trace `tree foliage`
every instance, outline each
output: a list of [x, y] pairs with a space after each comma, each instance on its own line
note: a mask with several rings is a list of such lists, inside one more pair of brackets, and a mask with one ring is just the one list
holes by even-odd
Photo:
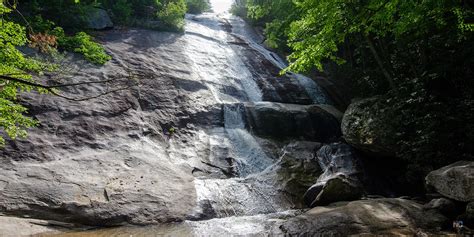
[[[0, 19], [0, 75], [13, 75], [18, 78], [26, 80], [31, 80], [31, 76], [27, 73], [30, 71], [40, 71], [42, 67], [41, 63], [24, 56], [16, 47], [25, 45], [28, 41], [25, 32], [25, 28], [15, 23]], [[25, 116], [26, 108], [17, 103], [17, 99], [18, 93], [22, 91], [29, 91], [35, 88], [25, 84], [2, 80], [0, 80], [0, 127], [4, 132], [4, 136], [6, 135], [14, 139], [18, 137], [23, 137], [27, 135], [25, 129], [36, 124], [35, 120]], [[12, 11], [4, 5], [0, 0], [0, 17]], [[0, 137], [0, 145], [3, 145], [5, 141], [3, 137]]]
[[[474, 5], [473, 1], [457, 0], [418, 0], [414, 1], [396, 0], [280, 0], [276, 1], [262, 0], [239, 0], [240, 6], [245, 6], [243, 10], [234, 5], [235, 12], [244, 12], [253, 24], [265, 26], [266, 41], [275, 43], [266, 45], [282, 50], [287, 46], [288, 58], [290, 65], [286, 70], [306, 73], [323, 72], [332, 79], [350, 88], [353, 96], [366, 97], [377, 95], [379, 99], [364, 112], [374, 114], [378, 121], [391, 129], [384, 134], [391, 134], [398, 156], [411, 162], [414, 172], [422, 173], [432, 168], [460, 159], [473, 159], [474, 150], [470, 144], [474, 143], [473, 123], [474, 99], [474, 37]], [[285, 13], [285, 9], [291, 9]]]
[[208, 0], [186, 0], [187, 12], [191, 13], [192, 14], [197, 14], [210, 10], [210, 4]]

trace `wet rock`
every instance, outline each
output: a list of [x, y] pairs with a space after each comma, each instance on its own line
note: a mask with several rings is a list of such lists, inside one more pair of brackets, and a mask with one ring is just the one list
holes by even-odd
[[371, 106], [379, 99], [375, 97], [373, 98], [363, 99], [352, 103], [346, 111], [342, 120], [341, 127], [344, 139], [351, 145], [363, 151], [383, 156], [394, 156], [397, 147], [395, 141], [392, 139], [395, 132], [388, 126], [386, 121], [382, 121], [377, 115], [377, 112], [372, 110]]
[[[10, 140], [0, 152], [0, 212], [21, 216], [26, 214], [36, 218], [103, 226], [110, 226], [130, 223], [139, 225], [179, 221], [190, 217], [209, 218], [214, 215], [222, 216], [267, 213], [286, 210], [296, 206], [284, 191], [275, 188], [274, 180], [254, 181], [251, 176], [269, 168], [277, 159], [266, 155], [253, 135], [238, 124], [233, 128], [227, 128], [222, 105], [255, 100], [259, 101], [262, 97], [253, 75], [246, 73], [245, 58], [241, 59], [224, 42], [228, 38], [212, 16], [187, 25], [186, 34], [179, 34], [138, 29], [111, 31], [98, 37], [114, 60], [99, 68], [69, 54], [61, 65], [67, 65], [64, 72], [72, 72], [67, 78], [69, 83], [115, 79], [107, 83], [82, 84], [76, 87], [61, 88], [59, 93], [76, 98], [91, 97], [125, 86], [129, 89], [107, 94], [98, 98], [79, 102], [44, 94], [28, 93], [22, 95], [21, 101], [29, 110], [29, 114], [39, 121], [39, 127], [29, 129], [27, 139]], [[319, 126], [337, 127], [337, 120], [321, 110], [316, 116], [322, 116]], [[202, 205], [202, 215], [193, 215], [196, 205]], [[176, 128], [173, 135], [168, 134], [171, 127]], [[54, 83], [46, 78], [40, 78], [46, 83]], [[311, 113], [305, 112], [306, 122]], [[300, 123], [300, 131], [305, 123]]]
[[344, 143], [333, 143], [322, 147], [316, 154], [316, 158], [324, 172], [318, 179], [315, 184], [306, 191], [304, 198], [306, 205], [312, 207], [319, 205], [325, 205], [339, 201], [349, 201], [359, 199], [362, 195], [364, 190], [360, 179], [363, 178], [363, 170], [358, 158], [352, 147]]
[[102, 9], [98, 8], [91, 8], [86, 11], [85, 19], [87, 26], [87, 28], [95, 30], [101, 30], [113, 28], [113, 24], [110, 17], [106, 11]]
[[360, 199], [363, 193], [363, 189], [361, 185], [358, 181], [350, 180], [345, 175], [340, 175], [327, 180], [324, 184], [318, 183], [309, 188], [305, 194], [304, 197], [306, 203], [309, 207], [322, 206], [332, 203], [340, 201], [350, 201]]
[[307, 189], [312, 185], [323, 172], [318, 164], [314, 159], [314, 151], [321, 147], [321, 144], [313, 142], [300, 141], [290, 143], [283, 148], [279, 160], [256, 179], [269, 184], [281, 192], [286, 194], [287, 198], [291, 200], [296, 206], [294, 207], [302, 208], [304, 207], [302, 198]]
[[425, 210], [422, 205], [412, 201], [400, 199], [375, 199], [371, 200], [354, 201], [349, 203], [339, 203], [326, 207], [316, 207], [304, 214], [287, 220], [276, 229], [275, 233], [288, 235], [307, 236], [341, 236], [366, 234], [385, 235], [411, 235], [425, 233], [437, 233], [441, 227], [445, 225], [447, 220], [444, 216], [437, 212], [432, 210]]
[[[100, 83], [64, 89], [61, 93], [73, 97], [85, 97], [99, 94], [111, 88], [120, 87], [130, 82], [130, 73], [140, 82], [140, 87], [132, 85], [130, 89], [106, 95], [97, 99], [80, 102], [71, 101], [49, 95], [30, 93], [22, 95], [22, 103], [30, 109], [29, 114], [39, 121], [40, 127], [29, 129], [27, 139], [9, 141], [0, 152], [0, 212], [15, 215], [29, 214], [32, 218], [56, 220], [65, 222], [107, 226], [131, 223], [139, 225], [183, 220], [196, 205], [196, 195], [192, 173], [193, 163], [201, 163], [199, 158], [209, 153], [211, 145], [208, 136], [199, 137], [195, 127], [222, 124], [220, 106], [214, 106], [211, 93], [204, 89], [190, 93], [187, 87], [176, 82], [175, 77], [194, 79], [184, 52], [184, 40], [172, 40], [177, 34], [140, 30], [125, 31], [110, 31], [103, 37], [104, 47], [113, 54], [114, 60], [99, 68], [72, 57], [66, 57], [68, 69], [73, 73], [69, 79], [73, 82], [106, 80], [104, 78], [118, 78], [112, 83]], [[176, 127], [176, 135], [168, 139], [163, 132], [172, 125]], [[194, 126], [186, 126], [192, 122]]]
[[56, 234], [61, 232], [51, 226], [46, 223], [44, 225], [37, 223], [40, 221], [32, 219], [12, 217], [6, 216], [0, 216], [0, 235], [3, 237], [31, 236], [43, 234]]
[[451, 199], [463, 202], [470, 202], [474, 201], [474, 162], [470, 161], [460, 161], [450, 165], [431, 172], [427, 175], [426, 180], [426, 184], [428, 188], [433, 190]]
[[309, 140], [322, 142], [326, 142], [334, 140], [340, 136], [340, 129], [339, 122], [337, 118], [337, 110], [329, 106], [310, 105], [310, 106], [290, 104], [284, 104], [268, 102], [257, 102], [255, 103], [249, 103], [245, 104], [247, 115], [248, 125], [252, 132], [260, 136], [268, 137], [272, 137], [280, 139], [284, 138], [299, 137]]

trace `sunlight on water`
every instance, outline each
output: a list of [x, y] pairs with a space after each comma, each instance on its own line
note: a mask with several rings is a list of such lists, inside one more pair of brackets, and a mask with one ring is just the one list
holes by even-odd
[[211, 5], [214, 12], [217, 13], [223, 13], [229, 10], [230, 9], [233, 2], [233, 0], [210, 0]]

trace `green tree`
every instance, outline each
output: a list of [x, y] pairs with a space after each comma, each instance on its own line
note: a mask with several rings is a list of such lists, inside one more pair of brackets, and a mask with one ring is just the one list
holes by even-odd
[[[12, 22], [4, 20], [2, 17], [12, 11], [5, 6], [3, 1], [0, 1], [0, 76], [13, 76], [30, 82], [32, 78], [29, 72], [34, 71], [38, 72], [42, 69], [41, 64], [34, 60], [24, 57], [22, 53], [15, 48], [26, 45], [27, 41], [24, 27]], [[24, 115], [28, 109], [18, 103], [17, 98], [19, 92], [24, 91], [29, 91], [37, 88], [21, 83], [0, 78], [0, 128], [4, 131], [4, 135], [8, 136], [13, 139], [26, 136], [26, 129], [35, 125], [36, 121]], [[5, 141], [3, 137], [0, 137], [0, 145], [3, 145]]]
[[206, 11], [210, 10], [210, 3], [207, 1], [209, 0], [186, 0], [187, 10], [187, 12], [194, 14], [198, 14], [203, 12]]

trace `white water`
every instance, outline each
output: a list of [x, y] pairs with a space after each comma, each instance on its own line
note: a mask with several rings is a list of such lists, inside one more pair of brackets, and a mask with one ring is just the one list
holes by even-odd
[[[195, 80], [206, 86], [209, 92], [204, 89], [196, 96], [198, 105], [223, 105], [224, 127], [200, 131], [198, 139], [208, 139], [209, 153], [202, 154], [201, 160], [219, 163], [228, 158], [234, 161], [229, 166], [235, 170], [235, 177], [228, 178], [200, 177], [194, 180], [197, 204], [195, 216], [206, 216], [213, 219], [205, 221], [190, 221], [166, 227], [161, 226], [137, 229], [122, 229], [117, 233], [135, 235], [152, 235], [159, 234], [185, 236], [193, 235], [197, 236], [260, 235], [268, 231], [268, 224], [278, 220], [272, 220], [273, 217], [277, 218], [291, 216], [296, 212], [285, 212], [294, 207], [294, 203], [276, 189], [273, 180], [263, 180], [259, 175], [275, 163], [278, 159], [267, 154], [260, 144], [258, 139], [246, 130], [245, 112], [241, 102], [251, 102], [262, 101], [262, 93], [256, 81], [243, 60], [234, 50], [228, 42], [229, 34], [222, 29], [220, 22], [227, 20], [231, 22], [234, 34], [238, 34], [241, 39], [247, 42], [267, 59], [281, 69], [286, 67], [286, 62], [260, 44], [256, 35], [239, 19], [225, 13], [231, 4], [232, 0], [211, 0], [215, 13], [208, 13], [197, 16], [187, 15], [185, 33], [181, 38], [185, 43], [184, 54], [189, 58], [193, 74], [188, 79]], [[325, 96], [313, 81], [300, 75], [296, 75], [307, 92], [314, 102], [327, 103]], [[168, 150], [172, 162], [183, 162], [184, 166], [186, 161], [176, 161], [177, 153], [184, 157], [194, 156], [192, 149], [187, 150], [177, 146], [171, 141]]]
[[[279, 55], [266, 49], [263, 45], [264, 38], [256, 33], [253, 29], [246, 24], [241, 18], [229, 15], [225, 15], [226, 19], [232, 24], [233, 28], [233, 34], [246, 41], [249, 45], [251, 47], [256, 50], [264, 56], [267, 60], [271, 62], [277, 67], [282, 70], [288, 67], [288, 62], [280, 57]], [[313, 103], [320, 104], [331, 104], [331, 103], [319, 85], [313, 80], [301, 74], [289, 73], [288, 76], [296, 78], [300, 85], [305, 89], [307, 93], [313, 101]]]
[[217, 13], [216, 14], [228, 12], [231, 6], [234, 1], [232, 0], [210, 0], [210, 1], [212, 8], [213, 12]]

